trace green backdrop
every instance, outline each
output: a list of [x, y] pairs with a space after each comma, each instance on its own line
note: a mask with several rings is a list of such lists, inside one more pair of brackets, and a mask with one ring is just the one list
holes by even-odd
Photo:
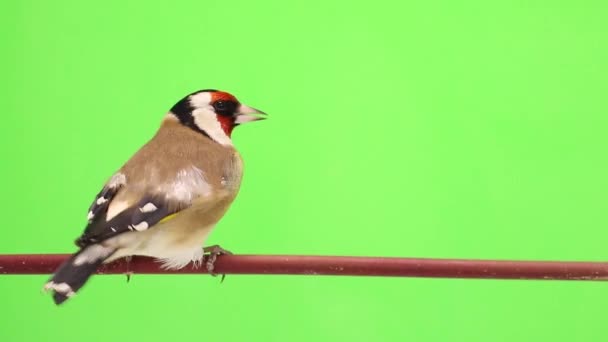
[[[25, 0], [1, 2], [1, 156], [2, 253], [57, 253], [74, 251], [73, 240], [84, 226], [87, 208], [106, 178], [155, 132], [164, 113], [183, 95], [201, 88], [217, 88], [234, 93], [245, 103], [269, 112], [270, 120], [238, 128], [233, 137], [247, 164], [240, 196], [209, 240], [238, 253], [363, 255], [556, 260], [608, 260], [608, 167], [607, 158], [608, 5], [601, 1], [376, 1], [363, 3], [320, 1], [59, 1]], [[229, 276], [223, 284], [208, 276], [136, 276], [127, 284], [124, 276], [95, 277], [70, 303], [58, 308], [40, 291], [47, 276], [0, 276], [0, 341], [595, 341], [604, 341], [608, 283], [276, 276]]]

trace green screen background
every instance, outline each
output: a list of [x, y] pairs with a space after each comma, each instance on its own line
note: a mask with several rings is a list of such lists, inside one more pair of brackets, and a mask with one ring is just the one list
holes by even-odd
[[[240, 195], [209, 240], [237, 253], [358, 255], [557, 260], [608, 260], [607, 200], [608, 186], [607, 139], [608, 7], [602, 1], [376, 1], [364, 3], [320, 1], [41, 1], [1, 2], [1, 153], [2, 253], [60, 253], [74, 251], [73, 241], [84, 227], [87, 208], [104, 181], [154, 133], [164, 113], [182, 96], [197, 89], [216, 88], [234, 93], [242, 102], [269, 112], [270, 120], [237, 128], [233, 138], [247, 166]], [[608, 285], [603, 283], [281, 276], [228, 276], [224, 284], [208, 276], [136, 276], [127, 284], [124, 276], [97, 276], [67, 305], [57, 308], [40, 290], [47, 276], [0, 276], [0, 341], [562, 341], [604, 341]]]

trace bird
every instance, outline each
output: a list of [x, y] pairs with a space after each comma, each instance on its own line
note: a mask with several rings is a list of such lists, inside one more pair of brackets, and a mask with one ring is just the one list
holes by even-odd
[[265, 119], [268, 114], [241, 103], [230, 93], [213, 89], [204, 89], [189, 94], [177, 102], [165, 115], [156, 134], [135, 153], [128, 161], [109, 178], [89, 208], [86, 227], [75, 243], [79, 249], [58, 267], [56, 271], [44, 286], [44, 290], [52, 292], [55, 304], [60, 305], [75, 294], [81, 288], [100, 265], [136, 255], [152, 257], [161, 262], [161, 267], [168, 269], [180, 269], [191, 263], [196, 267], [201, 265], [207, 252], [211, 255], [206, 264], [208, 271], [213, 274], [213, 263], [218, 255], [228, 252], [217, 245], [203, 248], [207, 237], [227, 211], [238, 193], [242, 179], [243, 161], [233, 144], [231, 137], [233, 129], [242, 124]]

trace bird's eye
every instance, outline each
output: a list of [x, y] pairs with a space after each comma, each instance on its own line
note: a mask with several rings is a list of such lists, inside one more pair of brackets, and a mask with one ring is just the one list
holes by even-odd
[[217, 111], [222, 111], [227, 109], [227, 103], [224, 101], [216, 101], [213, 105], [214, 109]]
[[236, 103], [232, 101], [231, 101], [220, 100], [216, 101], [212, 104], [215, 111], [218, 114], [226, 116], [230, 116], [234, 114], [237, 108], [237, 103]]

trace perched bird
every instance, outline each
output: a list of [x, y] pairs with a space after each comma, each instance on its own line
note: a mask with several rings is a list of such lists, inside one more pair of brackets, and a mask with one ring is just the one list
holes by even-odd
[[[88, 214], [88, 224], [76, 243], [80, 249], [63, 263], [45, 286], [45, 290], [52, 290], [54, 302], [60, 304], [76, 293], [101, 264], [132, 255], [140, 255], [154, 257], [160, 260], [165, 268], [174, 269], [182, 268], [191, 262], [198, 266], [202, 263], [204, 254], [202, 246], [210, 232], [225, 213], [236, 196], [240, 186], [242, 175], [242, 159], [232, 144], [231, 135], [233, 128], [241, 124], [265, 118], [265, 113], [240, 103], [234, 96], [225, 92], [207, 89], [192, 93], [175, 104], [164, 118], [155, 136], [138, 151], [116, 173], [111, 176], [90, 207]], [[222, 248], [211, 248], [213, 261]], [[213, 271], [213, 263], [206, 263], [209, 271]]]

